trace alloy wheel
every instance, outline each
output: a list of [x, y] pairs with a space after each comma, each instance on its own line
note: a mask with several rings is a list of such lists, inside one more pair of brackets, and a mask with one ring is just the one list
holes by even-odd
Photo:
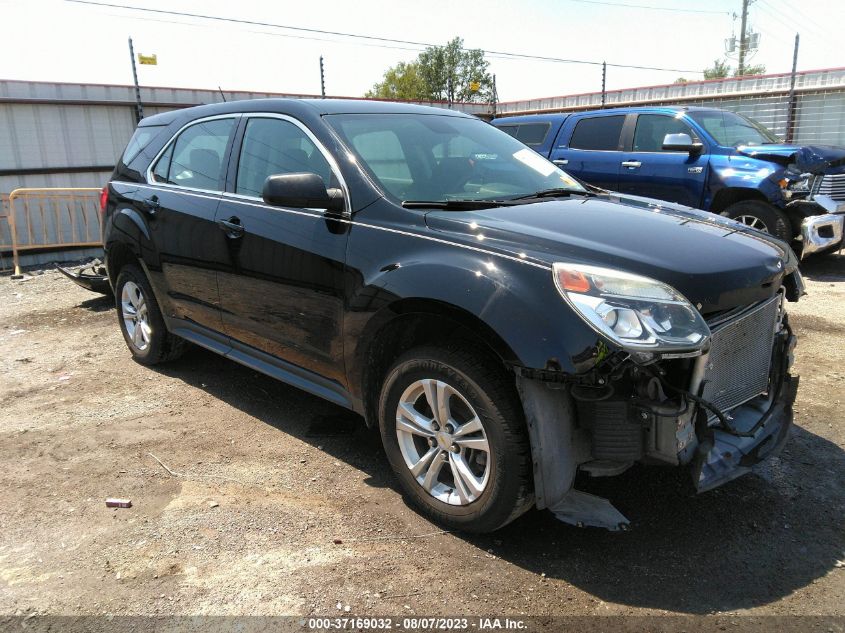
[[146, 300], [139, 285], [132, 281], [128, 281], [124, 284], [121, 294], [121, 306], [122, 316], [128, 338], [134, 348], [142, 352], [149, 348], [152, 332], [149, 322], [149, 314]]
[[489, 482], [491, 462], [490, 449], [486, 431], [480, 418], [465, 397], [447, 383], [434, 379], [422, 379], [412, 383], [400, 397], [396, 413], [396, 431], [399, 447], [405, 463], [420, 486], [431, 496], [447, 504], [463, 506], [472, 503], [482, 495]]
[[744, 224], [752, 228], [765, 232], [769, 232], [767, 225], [759, 218], [755, 216], [751, 215], [740, 215], [734, 218], [735, 220]]

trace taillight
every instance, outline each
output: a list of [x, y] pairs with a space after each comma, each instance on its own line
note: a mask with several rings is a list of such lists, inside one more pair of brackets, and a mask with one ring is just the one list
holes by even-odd
[[104, 214], [105, 212], [108, 201], [108, 186], [104, 186], [100, 193], [99, 201], [101, 214]]

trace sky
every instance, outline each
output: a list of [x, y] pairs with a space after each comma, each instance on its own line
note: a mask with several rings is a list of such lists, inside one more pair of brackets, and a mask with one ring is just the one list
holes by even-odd
[[[678, 78], [701, 79], [703, 69], [724, 56], [724, 39], [739, 33], [742, 0], [496, 0], [477, 1], [447, 0], [317, 0], [293, 2], [270, 0], [92, 0], [123, 5], [442, 45], [455, 36], [462, 37], [467, 48], [559, 58], [663, 68], [667, 71], [607, 67], [607, 90], [672, 82]], [[239, 24], [76, 3], [65, 0], [0, 0], [0, 79], [126, 84], [133, 82], [126, 38], [133, 36], [136, 54], [158, 55], [158, 66], [139, 66], [140, 85], [315, 94], [320, 92], [319, 57], [323, 55], [328, 96], [362, 96], [392, 64], [413, 60], [422, 47], [271, 27]], [[836, 31], [845, 23], [845, 0], [753, 0], [749, 10], [749, 25], [761, 35], [760, 47], [749, 62], [765, 64], [769, 73], [790, 71], [795, 33], [800, 33], [798, 70], [845, 66], [845, 52]], [[593, 92], [601, 89], [601, 66], [508, 58], [489, 54], [490, 69], [496, 76], [500, 101]]]

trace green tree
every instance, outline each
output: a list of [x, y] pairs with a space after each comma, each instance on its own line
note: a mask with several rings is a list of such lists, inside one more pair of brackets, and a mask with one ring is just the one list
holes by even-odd
[[386, 71], [382, 82], [376, 83], [371, 90], [366, 93], [366, 97], [373, 98], [403, 100], [419, 100], [418, 95], [425, 91], [425, 84], [420, 74], [418, 62], [400, 63]]
[[741, 76], [738, 69], [734, 69], [724, 61], [719, 60], [715, 60], [713, 66], [704, 69], [704, 79], [719, 79], [723, 78], [757, 75], [766, 73], [766, 67], [762, 64], [750, 65], [746, 66]]
[[408, 63], [401, 62], [385, 71], [383, 79], [364, 95], [368, 97], [389, 98], [424, 101], [429, 100], [484, 102], [491, 100], [493, 91], [492, 77], [488, 70], [489, 64], [484, 57], [484, 52], [479, 49], [463, 49], [463, 39], [456, 37], [444, 46], [431, 46], [421, 52], [415, 61]]
[[744, 76], [758, 75], [765, 74], [766, 70], [766, 66], [763, 64], [758, 64], [754, 65], [746, 66], [741, 76], [737, 70], [734, 74], [735, 77]]
[[731, 69], [729, 65], [723, 61], [719, 60], [714, 60], [714, 65], [704, 70], [704, 79], [717, 79], [730, 77]]

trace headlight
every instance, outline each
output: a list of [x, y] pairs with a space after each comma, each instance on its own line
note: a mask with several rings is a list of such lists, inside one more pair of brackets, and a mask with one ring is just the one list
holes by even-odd
[[561, 294], [584, 320], [596, 331], [624, 348], [639, 351], [663, 351], [670, 352], [701, 349], [710, 335], [709, 328], [699, 312], [675, 289], [656, 280], [611, 269], [574, 264], [554, 263], [553, 270], [555, 282]]
[[790, 177], [783, 177], [778, 183], [787, 199], [791, 198], [792, 194], [799, 195], [804, 195], [809, 194], [812, 186], [811, 180], [813, 175], [808, 173], [798, 175], [794, 175]]

